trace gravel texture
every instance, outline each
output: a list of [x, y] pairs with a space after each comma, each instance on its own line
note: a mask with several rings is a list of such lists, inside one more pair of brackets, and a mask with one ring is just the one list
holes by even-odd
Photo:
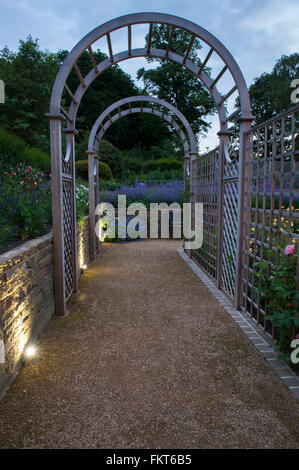
[[38, 342], [38, 355], [28, 362], [0, 403], [0, 448], [285, 448], [299, 448], [299, 405], [273, 370], [176, 251], [181, 245], [180, 241], [149, 240], [122, 244], [105, 244], [102, 255], [90, 265], [80, 282], [80, 291], [71, 298], [67, 317], [54, 317]]

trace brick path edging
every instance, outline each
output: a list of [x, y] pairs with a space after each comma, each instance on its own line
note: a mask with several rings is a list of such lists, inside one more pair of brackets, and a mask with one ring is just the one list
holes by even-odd
[[263, 330], [259, 331], [261, 327], [252, 320], [233, 307], [231, 302], [215, 285], [212, 281], [193, 260], [189, 258], [182, 248], [177, 250], [179, 254], [195, 273], [218, 301], [224, 308], [243, 331], [256, 348], [273, 368], [287, 387], [299, 402], [299, 378], [292, 370], [285, 361], [278, 359], [278, 353], [272, 350], [273, 341], [265, 335]]

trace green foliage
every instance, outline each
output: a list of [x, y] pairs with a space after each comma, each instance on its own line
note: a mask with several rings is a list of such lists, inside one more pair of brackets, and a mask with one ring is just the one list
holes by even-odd
[[0, 129], [0, 158], [3, 165], [11, 165], [15, 162], [21, 161], [24, 156], [26, 145], [24, 141], [20, 138], [10, 133], [3, 129]]
[[182, 170], [183, 166], [183, 163], [184, 162], [169, 158], [167, 159], [151, 160], [145, 161], [143, 167], [145, 172], [148, 171], [152, 171], [157, 170], [161, 171]]
[[104, 180], [108, 181], [113, 179], [113, 175], [111, 169], [108, 164], [100, 161], [98, 162], [99, 170], [99, 176], [100, 180]]
[[42, 151], [37, 148], [31, 148], [27, 146], [23, 140], [15, 135], [10, 133], [3, 129], [0, 129], [0, 156], [3, 167], [12, 166], [19, 162], [24, 164], [30, 166], [37, 168], [43, 171], [49, 171], [51, 166], [50, 161], [50, 156], [46, 153]]
[[[31, 147], [37, 147], [48, 153], [49, 133], [49, 122], [45, 115], [49, 110], [49, 105], [52, 88], [60, 66], [67, 55], [68, 51], [60, 51], [56, 53], [41, 50], [38, 41], [29, 36], [24, 41], [20, 39], [20, 44], [17, 52], [12, 52], [6, 47], [0, 51], [0, 79], [4, 80], [6, 88], [6, 103], [1, 105], [0, 127], [15, 134], [20, 137]], [[81, 133], [91, 128], [94, 122], [100, 113], [115, 101], [128, 96], [138, 95], [139, 91], [130, 76], [115, 65], [101, 74], [101, 79], [93, 82], [84, 96], [80, 106], [76, 126], [79, 131], [79, 141], [81, 141]], [[164, 139], [170, 136], [170, 132], [164, 122], [153, 116], [132, 115], [115, 123], [112, 129], [107, 131], [107, 138], [120, 149], [128, 149], [139, 143], [144, 147], [149, 147], [154, 141], [158, 145], [162, 143]], [[91, 64], [89, 54], [85, 52], [79, 59], [78, 64], [84, 77], [90, 70]], [[74, 92], [79, 84], [77, 74], [73, 70], [67, 80], [69, 88]], [[64, 91], [62, 98], [62, 103], [67, 109], [70, 102], [69, 95]], [[93, 52], [98, 63], [107, 57], [98, 50]], [[86, 157], [79, 156], [81, 160]]]
[[[140, 165], [137, 162], [137, 165], [142, 166], [142, 161], [147, 160], [154, 160], [164, 158], [173, 158], [178, 159], [183, 158], [184, 152], [181, 145], [178, 147], [174, 141], [175, 140], [167, 139], [158, 145], [151, 145], [147, 148], [140, 145], [135, 145], [132, 149], [128, 150], [122, 152], [126, 161], [127, 166], [127, 160], [133, 159], [134, 160], [140, 162]], [[129, 160], [128, 162], [129, 166], [130, 164]]]
[[147, 173], [133, 173], [129, 174], [126, 178], [126, 182], [130, 185], [135, 183], [136, 181], [139, 182], [154, 184], [159, 183], [170, 182], [183, 181], [183, 173], [182, 169], [180, 170], [169, 170], [163, 171], [157, 170], [151, 171]]
[[41, 51], [37, 40], [33, 40], [29, 35], [25, 41], [20, 40], [19, 50], [16, 53], [11, 51], [6, 47], [0, 51], [0, 77], [5, 83], [5, 90], [6, 96], [5, 104], [1, 104], [0, 123], [0, 127], [9, 131], [20, 137], [30, 146], [39, 147], [46, 151], [48, 150], [49, 131], [49, 123], [44, 114], [49, 111], [49, 101], [53, 84], [60, 65], [59, 56], [48, 51]]
[[[78, 176], [85, 180], [88, 180], [88, 160], [80, 160], [75, 163], [76, 171], [77, 176]], [[99, 177], [100, 179], [108, 181], [113, 179], [113, 175], [109, 165], [103, 162], [99, 162], [98, 164], [99, 170]]]
[[102, 140], [99, 147], [99, 160], [109, 165], [111, 169], [113, 176], [117, 179], [122, 179], [124, 175], [125, 169], [124, 161], [121, 153], [115, 146], [106, 140]]
[[35, 237], [41, 234], [43, 230], [51, 224], [51, 201], [49, 181], [45, 175], [39, 171], [19, 164], [15, 169], [12, 168], [8, 171], [1, 171], [0, 184], [0, 220], [1, 228], [0, 242], [2, 244], [12, 239], [26, 239]]
[[128, 154], [127, 152], [123, 151], [122, 152], [122, 157], [124, 161], [126, 177], [130, 176], [129, 175], [142, 173], [144, 164], [144, 160], [139, 157], [138, 158], [138, 153], [135, 157], [134, 152]]
[[38, 168], [43, 171], [50, 171], [51, 167], [51, 162], [49, 154], [46, 153], [39, 149], [34, 147], [32, 148], [26, 147], [24, 153], [24, 157], [22, 161], [26, 164], [36, 168]]
[[78, 222], [82, 224], [83, 218], [89, 214], [89, 189], [87, 185], [83, 183], [80, 183], [76, 185], [76, 217]]
[[80, 177], [85, 180], [88, 180], [88, 160], [86, 159], [87, 160], [82, 160], [76, 161], [75, 165], [76, 173], [77, 176]]
[[268, 259], [254, 263], [253, 266], [255, 270], [255, 287], [261, 292], [266, 303], [266, 308], [267, 314], [265, 318], [271, 320], [278, 332], [277, 349], [281, 352], [283, 357], [288, 358], [291, 352], [290, 344], [293, 338], [294, 329], [299, 329], [299, 293], [296, 288], [296, 275], [297, 261], [296, 256], [286, 255], [277, 267], [273, 266], [275, 253], [269, 249], [264, 255]]
[[250, 86], [249, 90], [252, 108], [252, 112], [255, 117], [255, 122], [260, 123], [287, 109], [293, 105], [290, 99], [291, 93], [293, 89], [290, 86], [292, 80], [299, 77], [299, 53], [294, 53], [288, 56], [282, 55], [281, 57], [276, 63], [273, 69], [270, 73], [263, 73], [262, 75], [255, 79], [254, 84]]
[[80, 139], [76, 138], [75, 158], [76, 161], [86, 160], [87, 158], [88, 143], [90, 134], [90, 130], [85, 130], [80, 132]]

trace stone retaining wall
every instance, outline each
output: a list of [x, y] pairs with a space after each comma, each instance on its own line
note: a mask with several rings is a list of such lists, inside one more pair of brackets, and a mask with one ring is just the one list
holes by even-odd
[[[22, 245], [0, 256], [0, 397], [3, 395], [20, 368], [22, 361], [22, 355], [24, 348], [28, 342], [33, 341], [37, 338], [55, 312], [54, 299], [53, 272], [53, 235], [49, 233], [37, 239], [28, 241]], [[89, 259], [89, 229], [88, 218], [86, 218], [83, 227], [78, 227], [78, 264], [79, 268], [88, 263]]]

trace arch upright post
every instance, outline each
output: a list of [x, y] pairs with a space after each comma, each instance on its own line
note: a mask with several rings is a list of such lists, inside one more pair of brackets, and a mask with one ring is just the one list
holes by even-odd
[[55, 115], [48, 114], [47, 116], [50, 120], [51, 161], [51, 178], [52, 200], [52, 214], [53, 236], [54, 273], [55, 310], [57, 315], [63, 315], [65, 312], [65, 305], [66, 301], [65, 294], [64, 269], [64, 240], [63, 217], [62, 177], [62, 172], [61, 139], [61, 121], [65, 120], [61, 114]]
[[235, 290], [234, 305], [236, 309], [240, 308], [243, 265], [243, 254], [244, 232], [244, 221], [248, 220], [250, 216], [244, 208], [248, 208], [249, 206], [247, 199], [249, 194], [249, 188], [245, 186], [245, 181], [249, 182], [248, 173], [250, 170], [249, 165], [250, 157], [249, 140], [248, 133], [251, 127], [252, 120], [255, 118], [249, 113], [248, 116], [244, 116], [240, 118], [240, 133], [239, 156], [239, 169], [238, 192], [238, 218], [237, 241], [236, 272], [236, 285]]
[[93, 151], [87, 151], [88, 155], [88, 172], [89, 194], [89, 245], [90, 259], [94, 261], [96, 254], [100, 248], [100, 242], [95, 232], [95, 228], [97, 221], [97, 217], [95, 214], [95, 210], [99, 202], [99, 178], [98, 159], [98, 155]]

